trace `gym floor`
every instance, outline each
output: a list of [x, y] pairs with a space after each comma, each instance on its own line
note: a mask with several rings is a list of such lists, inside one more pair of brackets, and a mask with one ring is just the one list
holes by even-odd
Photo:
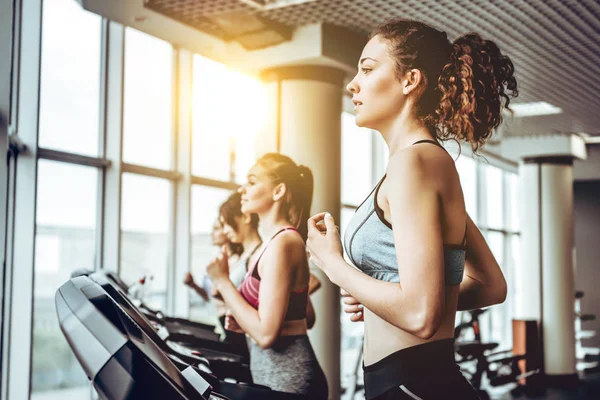
[[507, 394], [491, 397], [496, 400], [524, 400], [528, 399], [535, 400], [593, 400], [600, 399], [600, 373], [594, 373], [596, 374], [587, 375], [581, 378], [581, 383], [577, 389], [547, 389], [545, 394], [537, 396], [525, 396], [527, 395], [514, 396]]

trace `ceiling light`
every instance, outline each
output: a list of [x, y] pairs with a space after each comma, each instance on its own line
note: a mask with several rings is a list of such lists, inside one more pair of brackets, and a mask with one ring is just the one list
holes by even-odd
[[543, 101], [538, 102], [518, 103], [511, 104], [509, 106], [513, 113], [511, 114], [515, 117], [524, 117], [537, 116], [559, 114], [563, 112], [561, 108], [553, 105]]
[[316, 1], [317, 0], [238, 0], [241, 2], [248, 5], [261, 10], [267, 10], [286, 7], [289, 6], [301, 4], [308, 3]]

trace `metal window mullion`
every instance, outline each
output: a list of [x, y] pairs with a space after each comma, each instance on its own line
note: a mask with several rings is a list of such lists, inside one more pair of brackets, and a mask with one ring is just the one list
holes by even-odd
[[151, 177], [155, 177], [169, 180], [173, 181], [181, 178], [181, 174], [175, 171], [171, 170], [164, 170], [133, 164], [122, 162], [121, 165], [121, 169], [123, 173], [129, 173]]
[[103, 191], [102, 206], [102, 240], [101, 269], [119, 273], [120, 266], [121, 232], [120, 226], [121, 216], [121, 187], [122, 175], [121, 171], [122, 147], [123, 117], [124, 58], [124, 27], [116, 22], [108, 21], [106, 32], [107, 53], [106, 66], [105, 126], [105, 154], [106, 158], [113, 161], [109, 168], [104, 171], [102, 178]]
[[[12, 2], [3, 2], [8, 8], [12, 5], [12, 19], [11, 23], [4, 25], [5, 29], [9, 29], [11, 33], [6, 38], [12, 39], [12, 48], [9, 56], [6, 61], [10, 61], [12, 68], [10, 71], [10, 100], [8, 119], [9, 134], [15, 133], [18, 129], [18, 102], [20, 69], [21, 27], [21, 14], [22, 6], [20, 2], [14, 1]], [[11, 15], [8, 11], [2, 15]]]
[[7, 198], [6, 219], [5, 261], [4, 265], [3, 286], [3, 300], [4, 302], [2, 311], [3, 317], [2, 348], [2, 358], [0, 359], [2, 372], [2, 380], [0, 398], [4, 400], [8, 399], [8, 384], [10, 375], [9, 372], [8, 363], [10, 356], [10, 331], [8, 322], [11, 320], [12, 310], [12, 301], [11, 303], [13, 289], [12, 280], [13, 265], [12, 261], [14, 234], [14, 229], [15, 179], [15, 169], [16, 163], [14, 157], [9, 156], [8, 173], [8, 184], [6, 187]]
[[100, 168], [105, 168], [111, 166], [111, 161], [97, 157], [91, 157], [73, 153], [44, 148], [38, 148], [37, 155], [38, 158], [43, 159], [79, 165]]
[[178, 76], [176, 85], [178, 104], [176, 118], [176, 148], [177, 152], [176, 163], [176, 171], [181, 174], [181, 178], [175, 182], [176, 202], [174, 217], [174, 252], [171, 290], [173, 294], [173, 311], [176, 316], [188, 318], [189, 314], [189, 302], [188, 291], [183, 289], [183, 280], [186, 273], [190, 270], [191, 258], [191, 190], [192, 182], [191, 178], [192, 128], [192, 106], [193, 53], [181, 48], [178, 52], [177, 72]]
[[[167, 236], [167, 244], [166, 277], [166, 291], [165, 295], [166, 303], [166, 310], [169, 315], [173, 315], [175, 304], [175, 261], [176, 237], [175, 233], [176, 229], [177, 201], [177, 179], [169, 185], [171, 201], [169, 203], [169, 220]], [[177, 137], [178, 123], [177, 119], [178, 111], [178, 89], [177, 84], [179, 79], [178, 64], [178, 50], [172, 46], [171, 61], [171, 109], [171, 119], [170, 152], [171, 154], [170, 167], [181, 179], [181, 175], [176, 171], [177, 159]]]
[[[109, 20], [102, 18], [101, 27], [101, 38], [100, 77], [99, 118], [98, 145], [100, 158], [105, 159], [106, 155], [107, 96], [108, 74], [108, 38]], [[98, 170], [97, 187], [96, 218], [95, 241], [95, 252], [94, 269], [97, 270], [101, 269], [103, 264], [104, 234], [105, 202], [104, 202], [106, 187], [106, 167]]]
[[4, 339], [5, 323], [5, 305], [9, 304], [10, 298], [7, 294], [9, 287], [6, 283], [8, 275], [6, 260], [7, 256], [8, 234], [7, 230], [9, 226], [8, 220], [9, 194], [8, 186], [9, 180], [8, 155], [9, 141], [8, 137], [14, 108], [12, 104], [12, 91], [13, 83], [11, 79], [12, 67], [14, 61], [13, 54], [16, 43], [13, 33], [16, 29], [16, 24], [13, 17], [17, 7], [13, 7], [13, 2], [0, 2], [0, 114], [5, 116], [6, 120], [0, 120], [0, 240], [0, 260], [2, 267], [0, 279], [0, 311], [1, 315], [0, 330], [0, 398], [3, 398], [5, 383], [8, 376], [6, 372], [5, 357], [6, 348]]
[[200, 185], [215, 188], [230, 190], [236, 190], [239, 188], [239, 184], [232, 182], [221, 181], [212, 179], [195, 176], [191, 176], [191, 185]]
[[14, 222], [18, 221], [18, 229], [14, 229], [11, 265], [6, 267], [13, 268], [11, 287], [19, 289], [12, 291], [10, 320], [5, 322], [10, 329], [8, 363], [9, 373], [7, 399], [28, 399], [30, 394], [31, 378], [33, 323], [35, 231], [37, 176], [37, 153], [39, 121], [39, 105], [41, 57], [42, 0], [21, 0], [21, 40], [19, 52], [20, 62], [18, 104], [18, 136], [28, 148], [27, 152], [18, 156], [16, 164]]

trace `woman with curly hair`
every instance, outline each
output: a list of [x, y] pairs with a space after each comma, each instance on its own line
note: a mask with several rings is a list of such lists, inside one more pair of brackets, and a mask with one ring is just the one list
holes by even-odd
[[487, 140], [502, 121], [502, 111], [517, 93], [513, 64], [492, 41], [485, 40], [476, 34], [468, 34], [451, 43], [445, 33], [419, 22], [397, 19], [384, 23], [375, 29], [361, 56], [358, 73], [346, 88], [353, 94], [357, 125], [380, 131], [389, 149], [389, 158], [385, 175], [357, 211], [347, 227], [344, 239], [346, 251], [355, 268], [344, 261], [340, 238], [333, 219], [329, 213], [316, 214], [309, 221], [308, 245], [313, 262], [327, 274], [331, 281], [343, 289], [345, 309], [353, 321], [365, 319], [364, 380], [367, 399], [478, 399], [477, 394], [460, 372], [454, 360], [453, 336], [456, 311], [482, 307], [504, 302], [507, 290], [506, 283], [500, 268], [479, 230], [467, 215], [460, 180], [452, 158], [438, 142], [451, 139], [469, 143], [475, 152]]

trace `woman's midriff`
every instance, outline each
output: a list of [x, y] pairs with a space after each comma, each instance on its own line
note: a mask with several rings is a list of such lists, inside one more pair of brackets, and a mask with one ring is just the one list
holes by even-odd
[[306, 319], [301, 319], [303, 320], [284, 321], [280, 332], [280, 336], [288, 336], [303, 335], [307, 334], [307, 330]]
[[447, 287], [446, 298], [445, 300], [446, 308], [443, 315], [441, 326], [432, 338], [425, 340], [398, 328], [384, 320], [365, 308], [364, 317], [365, 324], [364, 343], [364, 366], [371, 365], [391, 354], [402, 349], [436, 340], [453, 338], [454, 332], [455, 318], [459, 287], [454, 287]]
[[307, 330], [306, 319], [301, 319], [303, 320], [285, 321], [284, 320], [279, 336], [288, 336], [307, 335]]

